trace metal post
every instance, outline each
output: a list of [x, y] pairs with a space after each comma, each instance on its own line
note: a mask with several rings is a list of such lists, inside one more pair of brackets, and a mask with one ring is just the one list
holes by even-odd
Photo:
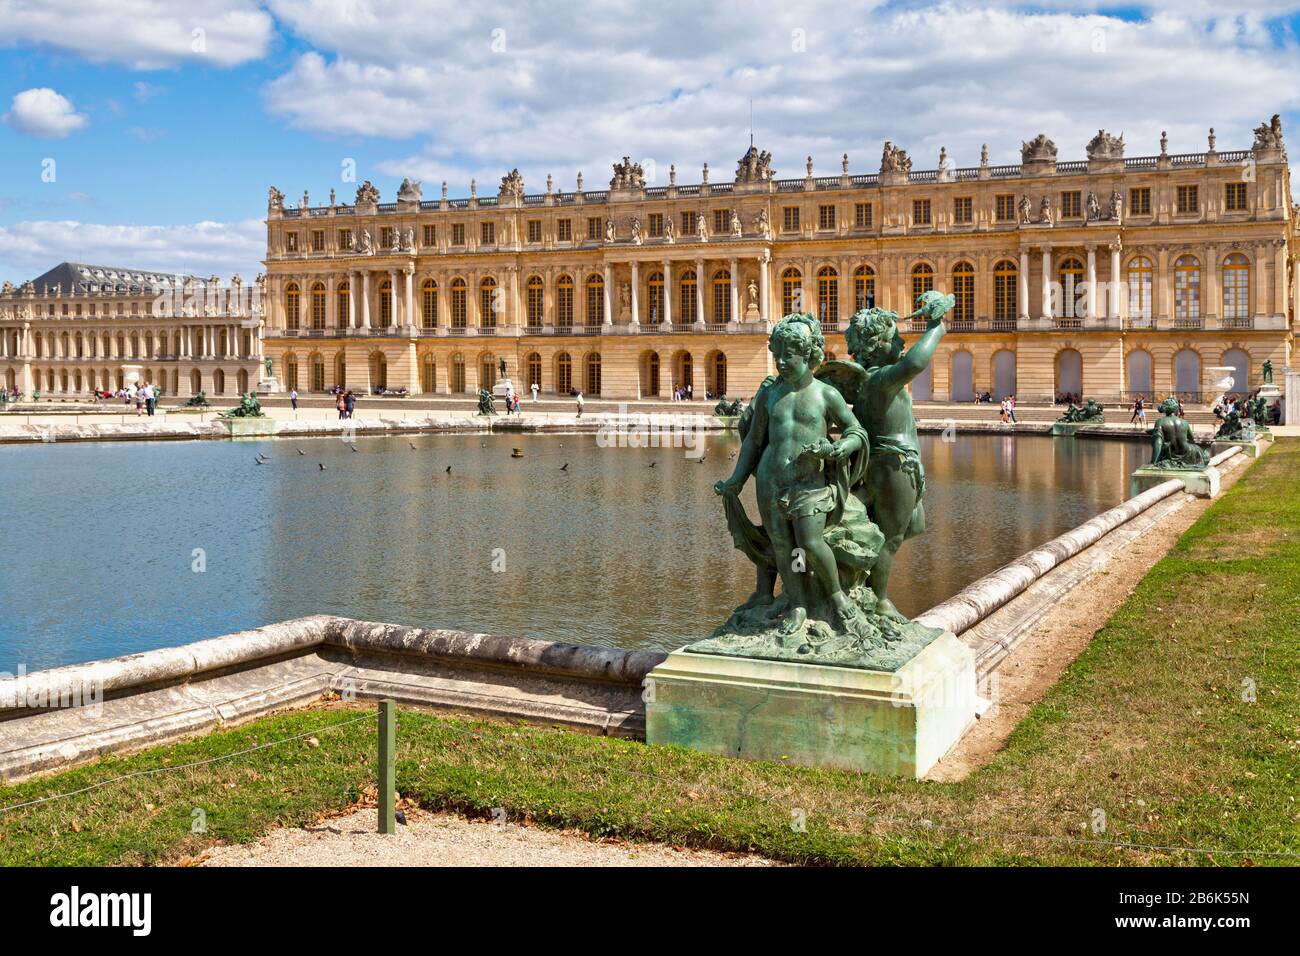
[[394, 802], [396, 788], [395, 783], [395, 702], [389, 698], [379, 702], [378, 737], [378, 833], [393, 834], [396, 826]]

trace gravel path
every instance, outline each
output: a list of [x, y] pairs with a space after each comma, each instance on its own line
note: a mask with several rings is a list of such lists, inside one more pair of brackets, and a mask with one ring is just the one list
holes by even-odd
[[584, 835], [506, 823], [467, 820], [459, 816], [406, 810], [409, 825], [399, 825], [393, 836], [375, 833], [376, 809], [362, 808], [307, 828], [275, 830], [257, 844], [217, 847], [204, 854], [203, 866], [756, 866], [779, 865], [762, 857], [697, 850], [682, 850], [659, 844], [593, 841]]

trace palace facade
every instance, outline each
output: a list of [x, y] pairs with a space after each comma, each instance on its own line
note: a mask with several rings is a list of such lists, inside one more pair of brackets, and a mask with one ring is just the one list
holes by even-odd
[[456, 199], [423, 199], [420, 184], [406, 181], [391, 204], [367, 181], [352, 204], [288, 207], [273, 187], [268, 212], [266, 349], [282, 386], [317, 392], [338, 384], [360, 390], [383, 386], [419, 393], [465, 393], [495, 382], [500, 358], [518, 388], [613, 397], [663, 397], [687, 383], [697, 398], [709, 393], [748, 397], [772, 370], [766, 338], [773, 319], [797, 310], [814, 311], [828, 330], [828, 352], [844, 357], [843, 329], [854, 310], [873, 304], [908, 315], [918, 294], [933, 287], [956, 296], [946, 337], [929, 373], [913, 385], [914, 398], [964, 400], [986, 390], [1030, 401], [1076, 392], [1108, 401], [1175, 391], [1194, 401], [1207, 389], [1211, 366], [1233, 367], [1239, 389], [1257, 385], [1263, 360], [1288, 366], [1300, 292], [1295, 276], [1297, 232], [1280, 121], [1258, 127], [1251, 149], [1219, 153], [1212, 130], [1206, 152], [1170, 154], [1163, 138], [1158, 155], [1126, 158], [1124, 140], [1099, 131], [1080, 161], [1058, 161], [1056, 146], [1043, 134], [1024, 144], [1019, 165], [958, 167], [941, 155], [939, 169], [917, 172], [904, 151], [886, 142], [878, 172], [853, 174], [845, 155], [838, 175], [816, 176], [809, 157], [803, 178], [777, 179], [770, 156], [750, 147], [729, 182], [710, 182], [707, 164], [697, 185], [646, 186], [641, 166], [624, 158], [606, 189], [563, 191], [526, 192], [517, 170], [502, 179], [497, 195]]
[[160, 386], [166, 395], [187, 397], [200, 392], [227, 397], [256, 388], [261, 372], [261, 316], [254, 287], [244, 288], [237, 275], [227, 287], [216, 276], [206, 279], [141, 270], [65, 262], [17, 288], [7, 281], [0, 292], [0, 383], [7, 390], [53, 398], [84, 397], [97, 390], [111, 392], [136, 379]]

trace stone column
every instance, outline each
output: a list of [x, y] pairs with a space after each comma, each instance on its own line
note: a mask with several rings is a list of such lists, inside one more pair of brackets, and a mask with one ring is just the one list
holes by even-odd
[[1048, 319], [1052, 318], [1051, 287], [1051, 247], [1046, 245], [1041, 248], [1042, 270], [1041, 295], [1041, 317]]
[[760, 283], [760, 320], [765, 324], [769, 321], [770, 309], [769, 305], [770, 297], [770, 281], [769, 277], [770, 271], [770, 250], [764, 249], [759, 257]]
[[398, 269], [394, 268], [389, 268], [390, 288], [390, 295], [389, 293], [390, 307], [391, 327], [396, 328], [400, 326], [398, 306]]
[[1097, 307], [1096, 248], [1094, 244], [1088, 244], [1087, 249], [1087, 271], [1086, 275], [1087, 287], [1087, 307], [1086, 314], [1091, 325], [1099, 318]]
[[1273, 314], [1281, 316], [1286, 316], [1287, 286], [1287, 251], [1286, 240], [1273, 240], [1274, 248], [1274, 254], [1273, 269], [1274, 279]]
[[369, 270], [363, 270], [361, 274], [362, 288], [361, 293], [361, 328], [368, 330], [371, 328], [370, 317], [370, 274]]
[[353, 329], [357, 327], [357, 312], [356, 305], [359, 293], [359, 273], [354, 270], [348, 272], [349, 294], [347, 324], [348, 329]]
[[630, 264], [631, 271], [630, 288], [630, 297], [631, 319], [630, 324], [634, 327], [639, 326], [639, 287], [638, 264], [637, 260], [633, 259]]
[[1110, 287], [1108, 317], [1114, 319], [1119, 319], [1121, 312], [1121, 297], [1122, 287], [1120, 268], [1121, 243], [1116, 241], [1109, 244], [1110, 256]]
[[663, 309], [662, 322], [668, 326], [672, 325], [672, 303], [674, 291], [672, 280], [671, 260], [665, 259], [663, 263], [664, 282]]
[[438, 288], [438, 293], [436, 305], [436, 323], [439, 327], [446, 328], [450, 326], [450, 306], [449, 302], [450, 292], [450, 275], [444, 271], [436, 277]]
[[695, 263], [696, 283], [695, 298], [696, 308], [696, 320], [695, 324], [697, 328], [701, 328], [705, 325], [704, 298], [704, 292], [705, 280], [703, 259], [697, 259]]
[[607, 326], [612, 325], [613, 319], [611, 304], [612, 300], [611, 291], [613, 280], [612, 266], [609, 262], [605, 262], [603, 270], [603, 275], [604, 279], [602, 291], [603, 295], [603, 324]]
[[1260, 316], [1266, 314], [1268, 299], [1267, 292], [1268, 288], [1267, 271], [1266, 267], [1268, 256], [1267, 246], [1262, 244], [1254, 247], [1254, 273], [1255, 289], [1253, 293], [1254, 303], [1253, 315]]
[[731, 322], [740, 322], [738, 287], [739, 277], [737, 258], [731, 257], [729, 264], [729, 270], [730, 280], [729, 285], [730, 307], [730, 316]]
[[1160, 247], [1158, 257], [1157, 274], [1154, 278], [1154, 301], [1153, 318], [1167, 321], [1172, 314], [1172, 280], [1169, 259], [1168, 247]]
[[[1221, 300], [1218, 265], [1218, 251], [1215, 245], [1206, 245], [1199, 256], [1202, 265], [1201, 280], [1201, 315], [1209, 319], [1218, 319]], [[1214, 325], [1208, 320], [1206, 325]]]
[[403, 268], [405, 280], [405, 324], [409, 327], [414, 327], [416, 324], [414, 320], [414, 294], [413, 283], [414, 265], [409, 263]]

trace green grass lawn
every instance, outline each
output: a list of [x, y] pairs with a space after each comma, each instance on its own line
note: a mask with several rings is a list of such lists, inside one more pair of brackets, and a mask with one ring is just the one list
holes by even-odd
[[[1282, 440], [1188, 530], [1016, 730], [1002, 754], [960, 783], [938, 784], [748, 762], [522, 724], [452, 719], [407, 709], [399, 712], [397, 781], [403, 798], [423, 806], [486, 816], [500, 806], [513, 818], [611, 836], [762, 853], [782, 860], [820, 864], [1194, 864], [1227, 866], [1294, 863], [1300, 848], [1300, 548], [1300, 440]], [[65, 798], [0, 813], [0, 862], [4, 864], [124, 864], [180, 861], [213, 843], [251, 841], [276, 824], [297, 825], [356, 802], [374, 781], [374, 722], [356, 719], [374, 709], [333, 705], [268, 718], [192, 741], [102, 762], [0, 791], [0, 807], [85, 788], [124, 774], [138, 775]], [[1164, 847], [1215, 849], [1216, 854], [1175, 852]], [[300, 735], [299, 739], [246, 752], [260, 744]], [[194, 832], [198, 810], [207, 832]]]

